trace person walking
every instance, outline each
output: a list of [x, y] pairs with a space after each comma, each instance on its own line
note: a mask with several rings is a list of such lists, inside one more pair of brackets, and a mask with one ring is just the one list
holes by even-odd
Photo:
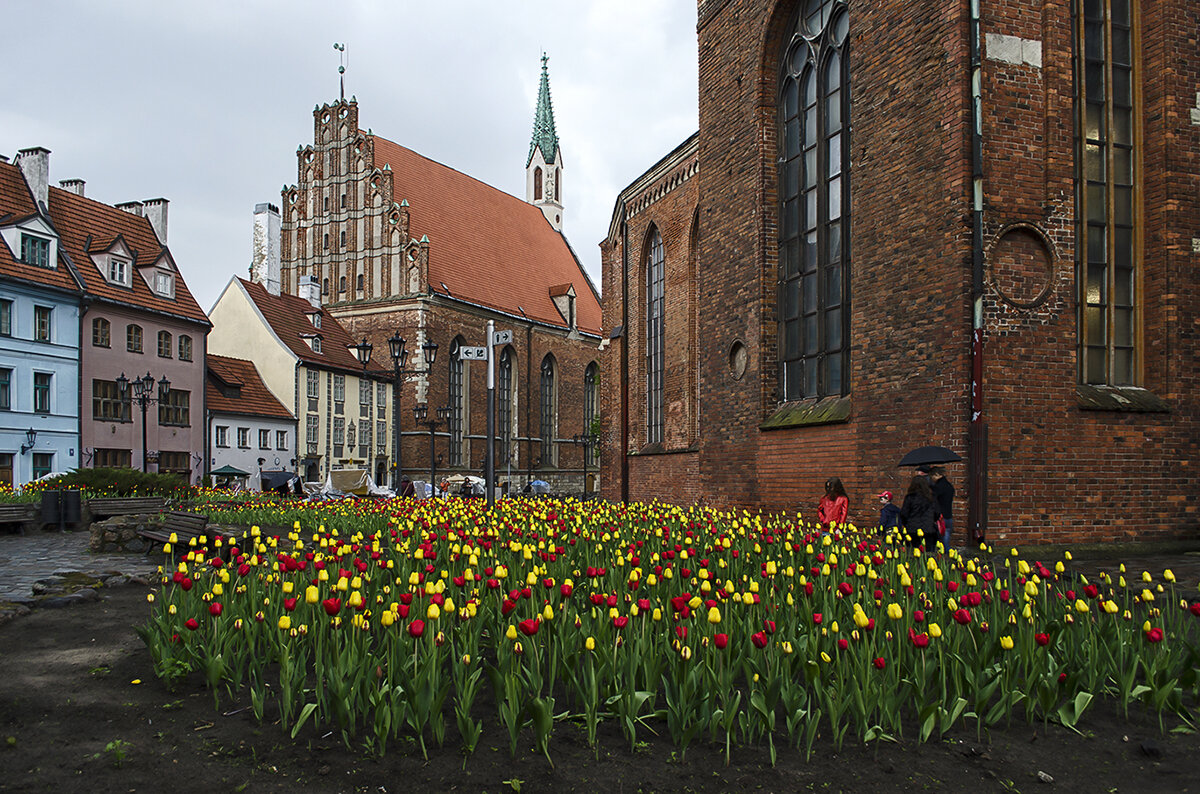
[[846, 524], [848, 513], [848, 497], [842, 483], [839, 478], [834, 477], [827, 480], [825, 484], [825, 492], [819, 502], [817, 511], [819, 524], [822, 531], [828, 531], [832, 526]]
[[881, 504], [880, 521], [880, 533], [885, 535], [891, 530], [899, 528], [901, 524], [900, 509], [892, 502], [893, 496], [892, 492], [885, 491], [879, 494], [879, 499]]
[[945, 548], [949, 550], [953, 526], [952, 510], [955, 491], [954, 487], [945, 476], [943, 467], [938, 466], [930, 467], [929, 474], [932, 481], [931, 490], [937, 501], [941, 518], [941, 525], [940, 540]]
[[901, 520], [909, 536], [909, 544], [915, 547], [923, 544], [926, 550], [930, 552], [935, 551], [938, 539], [936, 527], [938, 512], [937, 502], [931, 490], [928, 480], [919, 474], [912, 478], [900, 510]]

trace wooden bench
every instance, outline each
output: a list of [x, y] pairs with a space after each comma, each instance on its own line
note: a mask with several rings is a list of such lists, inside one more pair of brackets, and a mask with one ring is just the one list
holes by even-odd
[[23, 534], [28, 526], [33, 526], [37, 518], [38, 506], [32, 503], [9, 503], [0, 505], [0, 524], [19, 524], [19, 531]]
[[95, 498], [87, 500], [87, 508], [91, 515], [93, 521], [101, 517], [107, 517], [147, 513], [157, 513], [164, 509], [166, 502], [164, 497], [120, 497], [118, 498]]
[[182, 549], [187, 548], [191, 539], [200, 537], [206, 534], [208, 519], [207, 515], [195, 513], [173, 511], [165, 514], [161, 528], [140, 530], [138, 534], [146, 539], [160, 543], [168, 543], [172, 534], [176, 536], [175, 545]]

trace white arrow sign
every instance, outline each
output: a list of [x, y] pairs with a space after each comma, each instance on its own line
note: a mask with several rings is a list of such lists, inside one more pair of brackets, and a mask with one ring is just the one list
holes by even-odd
[[463, 346], [459, 348], [459, 356], [460, 360], [487, 360], [487, 348], [482, 346], [472, 347]]
[[498, 331], [493, 333], [493, 339], [492, 344], [495, 346], [512, 343], [512, 330], [505, 330], [503, 331]]

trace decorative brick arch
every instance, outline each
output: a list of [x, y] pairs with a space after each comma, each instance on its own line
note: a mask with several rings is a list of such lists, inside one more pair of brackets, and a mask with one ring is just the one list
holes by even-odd
[[1018, 309], [1036, 309], [1050, 298], [1055, 285], [1055, 264], [1058, 258], [1055, 245], [1046, 232], [1035, 224], [1021, 221], [1008, 224], [995, 235], [985, 251], [985, 259], [989, 281], [1001, 301]]

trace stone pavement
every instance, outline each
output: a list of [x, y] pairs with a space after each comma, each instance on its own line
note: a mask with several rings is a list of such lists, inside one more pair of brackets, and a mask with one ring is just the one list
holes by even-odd
[[12, 534], [0, 534], [0, 601], [24, 601], [33, 597], [33, 583], [61, 572], [79, 572], [97, 575], [116, 573], [144, 578], [152, 582], [163, 555], [121, 554], [91, 554], [88, 549], [90, 537], [87, 531], [65, 532], [31, 530], [24, 535]]

